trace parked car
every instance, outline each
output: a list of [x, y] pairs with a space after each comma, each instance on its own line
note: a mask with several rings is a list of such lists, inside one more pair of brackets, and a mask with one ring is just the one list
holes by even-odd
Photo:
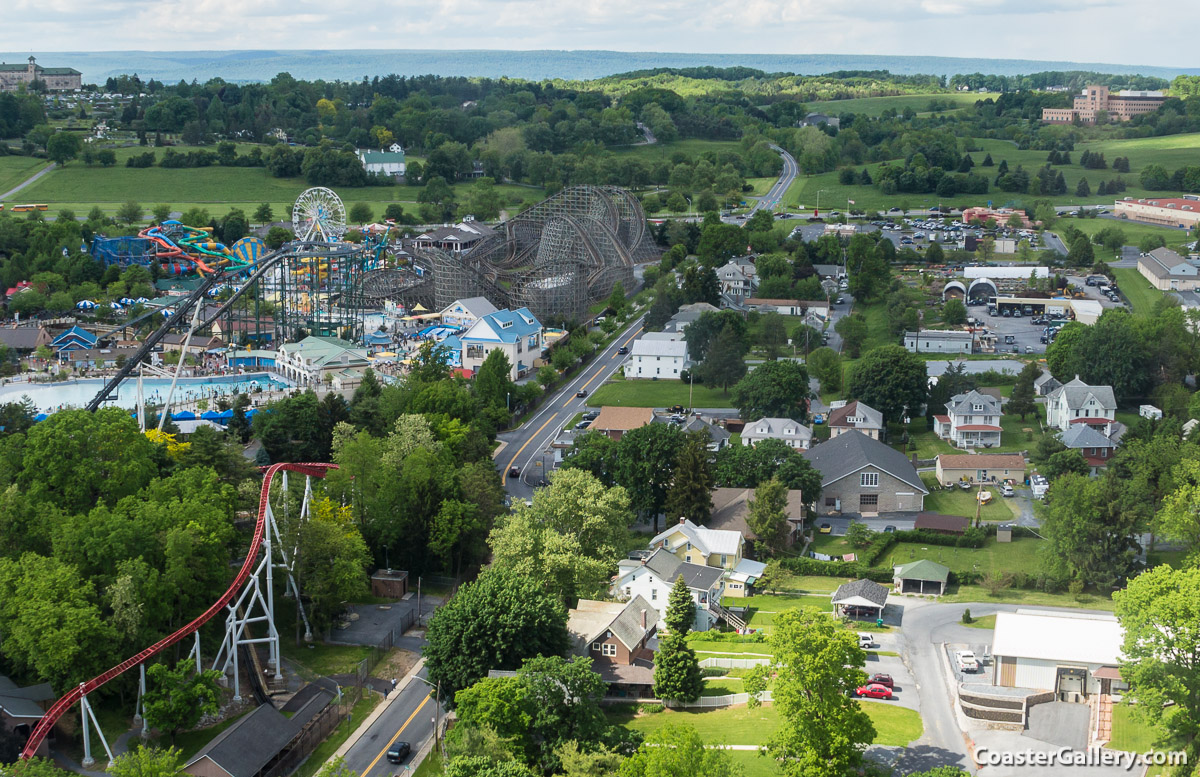
[[1002, 485], [1000, 489], [1001, 496], [1006, 497], [1011, 497], [1015, 495], [1015, 491], [1012, 485], [1007, 483]]
[[894, 533], [897, 529], [897, 527], [893, 525], [886, 525], [883, 530], [883, 533]]
[[859, 648], [870, 648], [874, 643], [873, 638], [870, 634], [860, 633], [858, 635]]
[[889, 700], [892, 699], [892, 691], [885, 686], [873, 683], [856, 688], [856, 695], [860, 697], [872, 698]]
[[955, 655], [957, 667], [960, 671], [972, 673], [980, 670], [980, 664], [972, 651], [958, 651]]
[[587, 420], [581, 420], [573, 427], [577, 430], [581, 430], [585, 429], [591, 425], [591, 421]]
[[411, 746], [409, 742], [399, 741], [389, 747], [386, 754], [388, 763], [399, 764], [408, 758], [411, 752]]
[[831, 524], [827, 523], [821, 523], [818, 528], [819, 533], [824, 534], [830, 534], [832, 530]]
[[889, 674], [877, 673], [872, 676], [868, 682], [868, 684], [878, 684], [894, 690], [894, 683], [893, 679]]

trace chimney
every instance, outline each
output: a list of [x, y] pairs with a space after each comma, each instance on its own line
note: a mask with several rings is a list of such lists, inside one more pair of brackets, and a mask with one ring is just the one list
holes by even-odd
[[642, 608], [641, 613], [641, 626], [644, 631], [647, 625], [646, 610]]
[[685, 523], [686, 519], [686, 518], [681, 516], [679, 519], [679, 524], [682, 525]]

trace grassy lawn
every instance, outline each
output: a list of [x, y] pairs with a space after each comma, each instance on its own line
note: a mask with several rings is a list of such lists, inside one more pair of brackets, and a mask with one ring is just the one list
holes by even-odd
[[807, 103], [808, 110], [835, 116], [845, 113], [863, 114], [869, 116], [880, 116], [885, 110], [892, 109], [902, 113], [907, 107], [919, 113], [927, 113], [931, 100], [953, 104], [955, 108], [972, 106], [979, 100], [999, 97], [998, 93], [951, 92], [947, 93], [917, 94], [880, 97], [854, 98], [841, 100], [819, 101]]
[[1165, 294], [1155, 288], [1134, 268], [1115, 268], [1113, 271], [1121, 293], [1127, 298], [1136, 316], [1145, 317], [1151, 313], [1158, 302]]
[[411, 777], [432, 777], [443, 774], [443, 768], [440, 756], [436, 749], [432, 749], [427, 756], [421, 763], [413, 773]]
[[741, 148], [739, 141], [716, 141], [696, 139], [688, 139], [665, 143], [657, 143], [653, 145], [643, 145], [615, 148], [611, 151], [617, 155], [637, 157], [648, 163], [665, 159], [669, 160], [674, 154], [681, 153], [689, 157], [697, 157], [708, 152], [713, 152], [717, 153], [731, 151], [740, 152]]
[[773, 656], [771, 645], [767, 642], [751, 643], [707, 641], [702, 639], [695, 639], [690, 637], [688, 643], [697, 654], [699, 659], [718, 657], [736, 658], [741, 657], [756, 658]]
[[721, 696], [740, 693], [744, 693], [743, 680], [737, 677], [718, 677], [705, 679], [702, 696]]
[[[924, 506], [926, 511], [967, 517], [974, 519], [977, 507], [977, 487], [966, 491], [957, 487], [935, 490], [936, 480], [934, 473], [922, 473], [922, 479], [931, 492], [925, 497]], [[1019, 507], [1014, 500], [1001, 497], [997, 488], [984, 488], [992, 494], [992, 499], [980, 509], [980, 517], [986, 521], [1011, 521], [1020, 516]]]
[[[1056, 221], [1054, 227], [1069, 224], [1090, 236], [1108, 227], [1119, 227], [1125, 234], [1125, 244], [1137, 246], [1143, 238], [1149, 236], [1161, 236], [1169, 247], [1175, 248], [1194, 241], [1188, 241], [1187, 231], [1174, 228], [1128, 221], [1129, 220], [1067, 218]], [[1092, 244], [1097, 259], [1111, 261], [1114, 257], [1103, 246]], [[1137, 274], [1136, 268], [1125, 268]], [[1186, 256], [1187, 250], [1182, 251]]]
[[988, 630], [992, 630], [995, 628], [996, 614], [973, 618], [972, 623], [962, 624], [963, 625], [972, 628]]
[[[795, 575], [780, 569], [777, 584], [779, 590], [791, 593], [813, 593], [830, 594], [842, 584], [851, 581], [851, 578], [844, 578]], [[751, 597], [751, 601], [758, 600], [759, 596]]]
[[1140, 753], [1153, 749], [1158, 733], [1154, 726], [1137, 718], [1131, 705], [1123, 704], [1113, 704], [1112, 737], [1107, 747], [1109, 749]]
[[889, 333], [886, 307], [882, 302], [869, 305], [855, 303], [852, 312], [862, 314], [866, 320], [868, 333], [862, 348], [864, 354], [873, 349], [885, 345], [897, 344], [898, 340]]
[[[617, 405], [637, 407], [669, 407], [677, 404], [689, 406], [689, 385], [677, 380], [612, 380], [594, 391], [587, 399], [587, 405], [594, 407]], [[726, 394], [719, 389], [697, 385], [692, 388], [692, 407], [709, 407], [722, 408], [731, 407], [732, 394]]]
[[[6, 155], [0, 157], [0, 193], [6, 192], [19, 184], [33, 175], [39, 170], [48, 164], [47, 160], [23, 156]], [[18, 204], [28, 201], [23, 199], [30, 190], [26, 189], [14, 196], [13, 204]]]
[[312, 777], [346, 740], [350, 735], [382, 700], [382, 695], [371, 691], [366, 691], [363, 697], [354, 705], [349, 719], [340, 723], [326, 739], [314, 749], [312, 753], [294, 773], [292, 777]]
[[1090, 609], [1112, 611], [1113, 603], [1109, 596], [1084, 593], [1077, 597], [1064, 593], [1049, 593], [1032, 590], [1011, 588], [1001, 591], [994, 596], [981, 586], [971, 585], [951, 585], [947, 587], [948, 593], [938, 600], [943, 603], [959, 603], [988, 602], [1035, 606]]
[[1184, 562], [1188, 555], [1188, 552], [1183, 550], [1155, 550], [1147, 553], [1148, 566], [1152, 568], [1158, 566], [1165, 564], [1178, 569], [1184, 567]]
[[[707, 744], [725, 744], [752, 745], [764, 744], [780, 725], [780, 719], [773, 706], [765, 705], [755, 709], [744, 706], [704, 710], [670, 709], [657, 713], [634, 716], [632, 706], [609, 711], [609, 721], [649, 734], [658, 731], [665, 725], [682, 722], [693, 726]], [[873, 723], [877, 733], [874, 744], [904, 746], [921, 736], [923, 729], [918, 713], [912, 710], [883, 703], [864, 702], [863, 706]]]
[[897, 543], [876, 561], [875, 567], [886, 568], [922, 559], [928, 559], [944, 565], [953, 570], [988, 572], [989, 571], [1034, 572], [1037, 568], [1036, 554], [1042, 541], [1035, 538], [1023, 537], [1014, 537], [1011, 543], [997, 543], [994, 538], [989, 538], [983, 547], [978, 549], [941, 546], [905, 542]]
[[300, 664], [308, 670], [319, 676], [348, 673], [353, 672], [356, 665], [369, 655], [371, 648], [363, 646], [330, 645], [316, 642], [309, 645], [296, 646], [294, 641], [283, 639], [281, 645], [284, 656]]

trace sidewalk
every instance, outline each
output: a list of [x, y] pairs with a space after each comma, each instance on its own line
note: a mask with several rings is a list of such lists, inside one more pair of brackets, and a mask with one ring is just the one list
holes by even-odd
[[326, 763], [331, 762], [334, 758], [344, 757], [355, 744], [361, 739], [380, 716], [389, 708], [391, 704], [412, 681], [416, 674], [424, 667], [425, 660], [422, 656], [392, 691], [364, 720], [359, 726], [335, 752]]

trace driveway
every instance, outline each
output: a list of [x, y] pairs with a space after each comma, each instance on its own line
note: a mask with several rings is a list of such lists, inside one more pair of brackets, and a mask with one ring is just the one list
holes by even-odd
[[1047, 743], [1082, 751], [1086, 749], [1088, 742], [1088, 732], [1090, 721], [1090, 706], [1085, 704], [1061, 702], [1050, 702], [1033, 706], [1029, 711], [1026, 730], [1023, 736]]

